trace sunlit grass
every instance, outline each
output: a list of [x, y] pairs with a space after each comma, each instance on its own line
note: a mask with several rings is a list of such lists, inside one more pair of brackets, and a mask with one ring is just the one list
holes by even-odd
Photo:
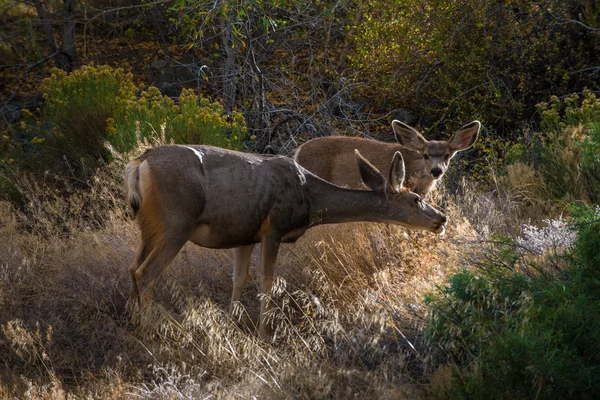
[[24, 179], [22, 188], [30, 199], [28, 209], [17, 212], [6, 203], [2, 203], [0, 295], [0, 351], [4, 356], [2, 391], [18, 397], [28, 392], [33, 397], [60, 398], [70, 394], [103, 398], [107, 396], [169, 398], [216, 396], [220, 398], [259, 396], [304, 398], [327, 397], [418, 397], [427, 393], [428, 359], [420, 334], [427, 317], [422, 298], [461, 265], [461, 258], [474, 251], [481, 238], [466, 216], [484, 226], [499, 214], [478, 215], [477, 202], [494, 202], [487, 197], [470, 193], [469, 217], [446, 195], [437, 199], [447, 206], [451, 221], [447, 235], [442, 237], [422, 232], [411, 232], [399, 227], [367, 223], [324, 226], [312, 229], [294, 245], [284, 245], [280, 253], [272, 297], [275, 305], [270, 316], [273, 332], [272, 343], [260, 342], [256, 330], [259, 307], [256, 250], [249, 285], [233, 317], [227, 311], [231, 288], [231, 254], [229, 250], [208, 250], [188, 243], [158, 284], [154, 305], [145, 313], [141, 327], [133, 328], [128, 310], [129, 284], [128, 268], [139, 240], [137, 226], [128, 216], [120, 193], [120, 168], [126, 160], [117, 158], [112, 165], [99, 172], [90, 189], [76, 193], [82, 199], [77, 201], [54, 195], [40, 183]]

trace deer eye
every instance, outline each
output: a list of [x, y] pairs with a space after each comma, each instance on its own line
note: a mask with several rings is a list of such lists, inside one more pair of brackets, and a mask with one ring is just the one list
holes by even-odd
[[423, 200], [419, 197], [416, 197], [414, 201], [416, 203], [414, 204], [421, 205], [422, 201]]
[[445, 154], [447, 155], [444, 155], [444, 159], [446, 162], [449, 158], [449, 154]]
[[430, 159], [429, 158], [429, 155], [425, 154], [423, 154], [423, 158], [426, 160]]

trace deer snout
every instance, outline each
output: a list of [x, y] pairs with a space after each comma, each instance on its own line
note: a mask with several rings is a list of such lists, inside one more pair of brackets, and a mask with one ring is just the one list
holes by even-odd
[[446, 215], [441, 215], [440, 220], [440, 222], [435, 224], [434, 225], [432, 232], [436, 234], [444, 235], [445, 233], [446, 228], [445, 226], [448, 220], [448, 219]]
[[440, 177], [443, 173], [442, 169], [438, 167], [436, 167], [431, 170], [431, 175], [436, 179]]

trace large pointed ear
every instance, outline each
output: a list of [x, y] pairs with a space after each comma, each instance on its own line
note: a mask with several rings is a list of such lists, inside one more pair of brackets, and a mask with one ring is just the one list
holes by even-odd
[[395, 135], [399, 143], [405, 147], [412, 150], [422, 153], [424, 149], [427, 144], [427, 140], [416, 130], [400, 121], [396, 120], [392, 120], [392, 127]]
[[464, 126], [451, 137], [448, 142], [450, 148], [453, 152], [460, 151], [464, 150], [472, 146], [476, 140], [481, 126], [480, 122], [476, 120]]
[[405, 178], [405, 166], [403, 158], [400, 152], [395, 152], [390, 168], [388, 179], [389, 188], [391, 188], [392, 192], [399, 192], [403, 185]]
[[357, 160], [360, 173], [363, 182], [366, 187], [372, 190], [381, 190], [385, 189], [386, 180], [376, 167], [371, 164], [368, 160], [361, 156], [361, 155], [357, 149], [355, 149], [355, 153]]

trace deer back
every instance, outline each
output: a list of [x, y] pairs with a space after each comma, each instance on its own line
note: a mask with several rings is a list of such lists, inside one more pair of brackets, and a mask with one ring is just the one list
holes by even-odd
[[464, 126], [447, 141], [426, 140], [423, 135], [413, 128], [399, 121], [393, 120], [392, 127], [399, 144], [394, 144], [368, 139], [354, 137], [334, 136], [311, 140], [299, 147], [295, 155], [296, 161], [310, 171], [332, 183], [358, 189], [362, 187], [356, 164], [353, 159], [353, 150], [356, 149], [380, 171], [385, 171], [389, 168], [393, 153], [397, 151], [402, 154], [406, 167], [407, 182], [405, 186], [422, 196], [426, 196], [445, 173], [451, 160], [457, 152], [464, 150], [472, 146], [477, 138], [481, 125], [480, 121], [474, 121]]
[[422, 158], [419, 153], [396, 143], [387, 143], [374, 140], [355, 137], [337, 136], [329, 136], [308, 141], [298, 148], [294, 157], [297, 162], [309, 171], [331, 183], [355, 189], [365, 189], [359, 171], [354, 152], [355, 148], [380, 171], [388, 171], [394, 154], [400, 152], [404, 160], [406, 171], [406, 179], [405, 186], [413, 191], [418, 185], [424, 165]]
[[308, 189], [305, 177], [297, 164], [285, 157], [268, 157], [231, 151], [208, 146], [187, 146], [172, 145], [152, 148], [131, 163], [139, 170], [139, 189], [141, 201], [138, 217], [141, 227], [148, 226], [150, 230], [170, 229], [185, 234], [197, 231], [192, 240], [201, 246], [215, 248], [225, 248], [259, 242], [263, 232], [274, 230], [284, 233], [308, 225], [309, 219]]

